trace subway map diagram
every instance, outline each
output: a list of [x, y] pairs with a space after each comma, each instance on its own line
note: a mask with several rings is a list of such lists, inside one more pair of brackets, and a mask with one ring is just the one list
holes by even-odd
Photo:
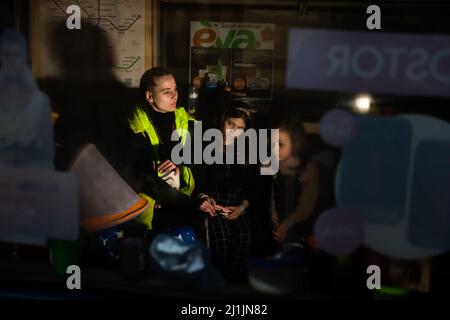
[[[67, 13], [67, 8], [71, 5], [77, 5], [81, 10], [81, 29], [85, 22], [97, 25], [107, 34], [115, 58], [114, 65], [114, 75], [128, 87], [138, 87], [140, 78], [145, 70], [145, 0], [41, 0], [39, 4], [39, 20], [41, 28], [48, 28], [53, 23], [63, 19], [65, 20], [71, 15]], [[45, 70], [41, 70], [41, 76], [54, 76], [58, 74], [58, 67], [52, 60], [47, 48], [45, 35], [49, 33], [44, 29], [44, 37], [41, 48], [41, 63], [45, 66]]]

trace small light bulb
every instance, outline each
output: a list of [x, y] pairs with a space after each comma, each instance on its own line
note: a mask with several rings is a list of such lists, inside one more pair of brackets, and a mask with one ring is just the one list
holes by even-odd
[[372, 100], [370, 96], [368, 95], [359, 95], [361, 96], [357, 96], [355, 100], [354, 107], [355, 111], [356, 111], [360, 113], [368, 113], [370, 109], [370, 107]]

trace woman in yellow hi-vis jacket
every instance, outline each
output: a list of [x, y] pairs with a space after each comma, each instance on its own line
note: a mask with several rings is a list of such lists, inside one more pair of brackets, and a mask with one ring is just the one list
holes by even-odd
[[189, 122], [194, 121], [183, 108], [177, 108], [178, 93], [176, 83], [172, 74], [163, 68], [152, 68], [144, 73], [140, 82], [140, 92], [143, 102], [140, 106], [136, 107], [129, 122], [130, 128], [135, 135], [135, 144], [139, 150], [141, 160], [135, 171], [139, 181], [139, 188], [140, 196], [148, 201], [150, 205], [148, 209], [138, 217], [139, 221], [146, 225], [147, 229], [157, 232], [176, 227], [189, 226], [202, 235], [202, 222], [204, 217], [198, 211], [202, 211], [211, 215], [214, 214], [214, 206], [208, 201], [201, 197], [192, 197], [195, 186], [195, 181], [190, 168], [184, 165], [175, 165], [171, 160], [171, 149], [179, 142], [171, 140], [172, 132], [176, 129], [183, 144], [189, 129]]

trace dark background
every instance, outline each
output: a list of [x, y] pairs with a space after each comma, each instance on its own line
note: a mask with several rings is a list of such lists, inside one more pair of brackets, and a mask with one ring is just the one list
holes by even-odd
[[[382, 32], [450, 34], [450, 1], [375, 1], [371, 2], [355, 1], [308, 1], [308, 9], [306, 15], [294, 1], [253, 1], [250, 5], [247, 1], [231, 4], [217, 4], [218, 1], [212, 0], [210, 4], [187, 4], [188, 1], [158, 1], [161, 14], [160, 35], [160, 65], [168, 68], [174, 75], [181, 90], [180, 105], [184, 104], [189, 83], [189, 35], [190, 21], [197, 20], [232, 22], [270, 23], [276, 24], [276, 33], [274, 75], [274, 97], [272, 102], [251, 102], [264, 113], [261, 118], [268, 119], [266, 112], [277, 113], [298, 114], [303, 120], [317, 122], [325, 112], [335, 107], [340, 99], [350, 94], [345, 92], [332, 92], [301, 90], [288, 90], [284, 88], [284, 82], [286, 70], [287, 44], [288, 29], [294, 27], [331, 28], [345, 30], [366, 31], [366, 9], [369, 4], [379, 4], [382, 11]], [[416, 113], [432, 115], [450, 121], [450, 98], [382, 95], [375, 95], [379, 114]], [[29, 8], [31, 0], [1, 0], [0, 5], [0, 32], [7, 28], [16, 28], [29, 39]], [[321, 210], [332, 205], [332, 191], [333, 167], [321, 177], [330, 189], [322, 190], [323, 201], [319, 201], [322, 206]], [[59, 86], [48, 79], [38, 79], [42, 89], [54, 100]], [[440, 283], [449, 284], [447, 264], [443, 263], [438, 256], [435, 270], [440, 276]], [[326, 150], [317, 135], [311, 138], [314, 153], [330, 151], [336, 162], [339, 153], [334, 150]], [[267, 207], [263, 200], [260, 208]], [[446, 290], [445, 284], [438, 289]], [[270, 182], [262, 185], [267, 186]]]
[[[377, 4], [381, 7], [382, 17], [382, 32], [450, 34], [450, 1], [397, 0], [373, 1], [299, 1], [300, 7], [295, 1], [213, 1], [207, 2], [184, 0], [155, 1], [161, 13], [160, 26], [160, 64], [173, 72], [181, 89], [180, 101], [185, 103], [187, 96], [187, 88], [189, 84], [189, 36], [190, 20], [201, 20], [232, 22], [276, 23], [276, 40], [274, 72], [274, 96], [272, 102], [252, 102], [263, 111], [297, 113], [306, 121], [318, 121], [324, 112], [336, 106], [339, 100], [348, 93], [342, 92], [335, 92], [303, 90], [289, 90], [284, 88], [284, 83], [286, 66], [288, 29], [294, 27], [330, 28], [345, 30], [366, 31], [366, 9], [369, 4]], [[381, 114], [388, 107], [390, 113], [418, 113], [432, 115], [446, 120], [450, 119], [447, 110], [450, 99], [446, 98], [417, 97], [382, 95], [374, 95]], [[16, 28], [29, 38], [29, 8], [31, 0], [1, 0], [0, 5], [0, 31], [6, 28]], [[308, 2], [305, 8], [300, 5]], [[46, 79], [39, 79], [41, 84]], [[232, 4], [222, 4], [228, 2]]]
[[[241, 5], [225, 5], [215, 4], [212, 0], [210, 5], [170, 3], [161, 2], [161, 63], [174, 73], [178, 83], [183, 87], [189, 83], [189, 75], [186, 71], [189, 65], [189, 39], [190, 21], [206, 20], [227, 22], [276, 23], [274, 78], [274, 100], [268, 105], [273, 112], [298, 113], [305, 121], [318, 121], [325, 111], [335, 107], [339, 99], [347, 93], [303, 90], [289, 90], [284, 88], [284, 83], [286, 67], [288, 30], [293, 27], [326, 28], [367, 32], [366, 23], [366, 7], [371, 4], [379, 4], [381, 9], [382, 32], [450, 34], [450, 1], [399, 1], [308, 1], [307, 14], [302, 14], [296, 4], [286, 5], [286, 1], [280, 1], [278, 6], [275, 1], [262, 1], [258, 4], [246, 5], [244, 0]], [[421, 113], [449, 119], [446, 110], [449, 104], [449, 99], [384, 95], [374, 95], [383, 114], [383, 107], [395, 108], [389, 112]]]

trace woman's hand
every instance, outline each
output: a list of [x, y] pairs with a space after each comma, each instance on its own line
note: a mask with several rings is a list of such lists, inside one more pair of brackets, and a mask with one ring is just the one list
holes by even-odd
[[215, 209], [213, 205], [212, 205], [208, 199], [205, 199], [201, 204], [199, 208], [202, 211], [209, 214], [211, 217], [215, 215]]
[[245, 212], [245, 207], [242, 205], [237, 206], [225, 207], [227, 209], [231, 211], [226, 217], [226, 219], [231, 220], [235, 220]]
[[161, 173], [167, 173], [173, 171], [175, 171], [175, 174], [178, 175], [179, 171], [178, 167], [170, 160], [167, 160], [163, 162], [158, 166], [158, 171]]
[[210, 203], [214, 208], [215, 209], [215, 213], [221, 214], [225, 216], [228, 216], [231, 212], [232, 211], [222, 206], [218, 205], [214, 199], [210, 197], [207, 198]]
[[208, 196], [207, 198], [206, 198], [213, 207], [216, 207], [217, 206], [216, 201], [212, 198]]
[[[201, 210], [210, 214], [210, 216], [212, 216], [216, 215], [217, 207], [216, 203], [214, 199], [205, 194], [201, 193], [199, 196], [203, 201], [201, 207], [200, 205], [200, 210]], [[213, 213], [211, 215], [211, 208]]]
[[219, 205], [215, 205], [215, 209], [216, 213], [220, 214], [226, 217], [233, 212], [229, 209]]

